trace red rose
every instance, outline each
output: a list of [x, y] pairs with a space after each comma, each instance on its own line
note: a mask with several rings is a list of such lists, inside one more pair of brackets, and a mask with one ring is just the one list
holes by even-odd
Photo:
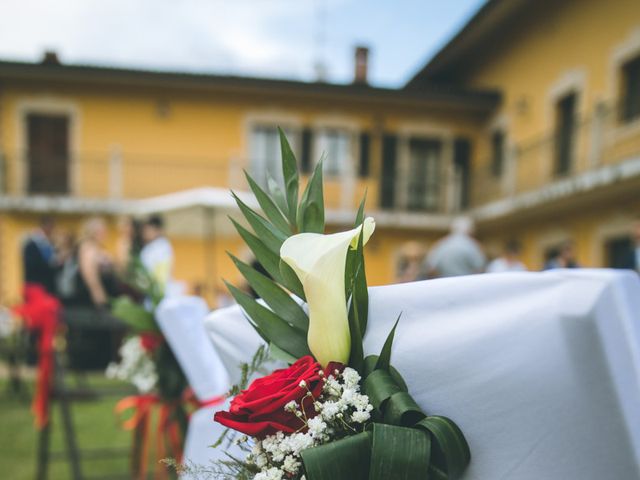
[[[312, 398], [306, 396], [309, 390], [316, 399], [321, 395], [323, 384], [322, 379], [318, 372], [323, 369], [310, 355], [301, 358], [288, 368], [274, 371], [271, 375], [259, 378], [252, 382], [248, 389], [244, 390], [232, 400], [229, 411], [222, 411], [215, 414], [214, 420], [232, 429], [254, 437], [262, 438], [280, 431], [287, 433], [293, 433], [297, 431], [304, 431], [305, 423], [293, 413], [285, 410], [285, 405], [291, 401], [295, 401], [300, 408], [301, 403], [308, 419], [316, 415]], [[335, 369], [340, 371], [344, 370], [344, 365], [337, 363], [330, 363], [324, 371], [325, 375], [332, 374]], [[306, 388], [300, 387], [302, 381], [306, 382]]]
[[155, 333], [150, 332], [140, 333], [140, 343], [143, 349], [147, 352], [153, 352], [163, 341], [162, 335]]

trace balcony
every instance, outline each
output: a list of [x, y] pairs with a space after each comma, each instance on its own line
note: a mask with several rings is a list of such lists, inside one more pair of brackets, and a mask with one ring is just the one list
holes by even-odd
[[481, 219], [511, 213], [519, 209], [529, 208], [613, 186], [620, 192], [627, 188], [635, 188], [635, 183], [640, 177], [640, 120], [623, 121], [619, 108], [600, 104], [595, 110], [592, 117], [574, 121], [573, 128], [564, 132], [549, 132], [535, 139], [505, 149], [502, 168], [498, 170], [489, 158], [481, 159], [473, 173], [472, 194], [473, 211]]

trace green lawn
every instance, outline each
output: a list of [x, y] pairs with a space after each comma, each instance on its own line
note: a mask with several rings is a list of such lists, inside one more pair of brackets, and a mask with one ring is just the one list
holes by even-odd
[[[0, 478], [14, 480], [33, 479], [35, 475], [37, 431], [34, 427], [29, 398], [19, 398], [8, 392], [5, 380], [0, 380]], [[131, 432], [122, 430], [113, 411], [118, 398], [110, 397], [103, 399], [79, 402], [72, 405], [72, 411], [75, 421], [78, 442], [81, 448], [129, 448], [131, 440]], [[82, 462], [83, 473], [87, 478], [99, 476], [104, 477], [111, 474], [123, 476], [127, 474], [129, 466], [128, 455], [113, 459], [87, 459]], [[64, 449], [59, 406], [54, 403], [54, 409], [51, 440], [52, 450], [60, 452]], [[49, 468], [49, 480], [65, 480], [71, 478], [69, 469], [65, 460], [51, 461]], [[91, 385], [113, 384], [99, 374], [93, 374], [90, 379]]]

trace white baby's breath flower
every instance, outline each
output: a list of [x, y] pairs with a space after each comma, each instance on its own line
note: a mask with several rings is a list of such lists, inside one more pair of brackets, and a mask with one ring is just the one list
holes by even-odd
[[257, 467], [261, 469], [262, 469], [267, 466], [268, 462], [267, 456], [263, 454], [258, 455], [253, 458], [255, 458], [254, 462]]
[[370, 413], [365, 411], [358, 410], [354, 412], [353, 412], [351, 416], [352, 421], [356, 422], [357, 423], [363, 423], [370, 419]]
[[299, 386], [301, 388], [306, 388], [307, 384], [305, 380], [301, 380], [303, 381], [300, 381]]
[[283, 476], [283, 471], [275, 467], [273, 467], [259, 473], [254, 477], [254, 480], [282, 480]]
[[356, 393], [355, 389], [351, 387], [348, 387], [343, 390], [341, 397], [341, 399], [346, 405], [351, 405], [355, 397]]
[[296, 402], [292, 400], [285, 405], [284, 408], [285, 411], [292, 412], [296, 410], [297, 408], [297, 404]]
[[358, 386], [361, 378], [356, 370], [349, 367], [346, 367], [342, 373], [342, 377], [344, 381], [345, 386], [348, 387], [354, 388]]
[[283, 470], [288, 473], [293, 474], [297, 473], [298, 470], [300, 466], [300, 462], [296, 460], [295, 456], [289, 455], [285, 457], [283, 464]]
[[336, 396], [340, 396], [342, 390], [342, 386], [333, 376], [329, 376], [326, 383], [324, 384], [323, 391], [330, 395]]
[[321, 414], [323, 419], [327, 421], [331, 421], [340, 410], [340, 406], [335, 402], [331, 401], [327, 401], [323, 403]]
[[307, 424], [310, 432], [313, 437], [316, 437], [322, 434], [325, 430], [327, 426], [325, 422], [323, 421], [321, 417], [315, 417], [310, 419]]

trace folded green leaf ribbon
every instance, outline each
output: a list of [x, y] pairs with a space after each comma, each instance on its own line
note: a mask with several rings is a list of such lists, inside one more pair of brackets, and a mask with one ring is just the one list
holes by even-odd
[[407, 386], [397, 371], [387, 363], [386, 351], [384, 347], [381, 356], [370, 356], [365, 359], [364, 370], [363, 392], [368, 395], [371, 403], [374, 407], [373, 415], [374, 421], [365, 432], [301, 452], [307, 480], [383, 480], [392, 478], [406, 480], [451, 480], [459, 477], [470, 461], [470, 451], [464, 435], [452, 420], [439, 416], [427, 416], [407, 391]]

